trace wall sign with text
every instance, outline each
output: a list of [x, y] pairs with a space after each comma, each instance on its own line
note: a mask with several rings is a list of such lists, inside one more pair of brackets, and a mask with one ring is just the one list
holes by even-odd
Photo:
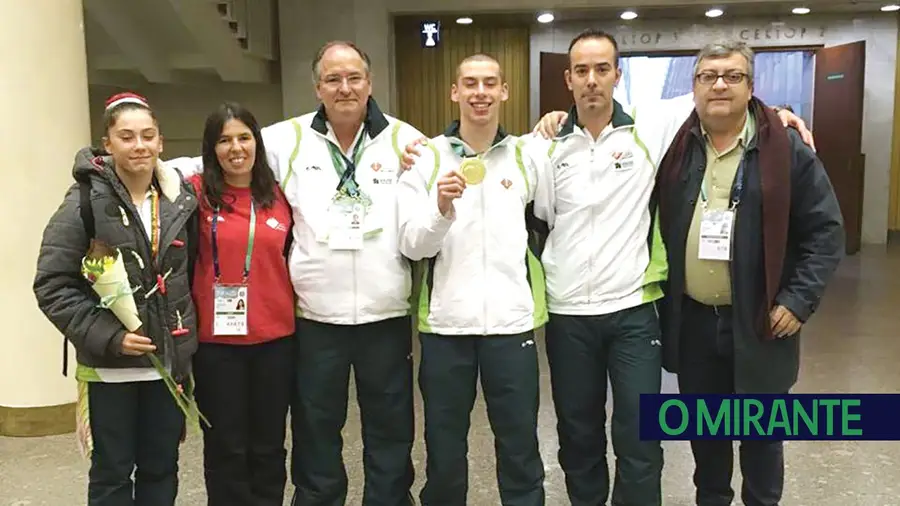
[[[808, 45], [827, 44], [828, 28], [820, 22], [810, 20], [806, 21], [751, 23], [684, 24], [679, 26], [657, 22], [635, 23], [625, 27], [619, 24], [607, 26], [591, 26], [607, 30], [614, 35], [622, 51], [685, 50], [696, 50], [710, 42], [718, 40], [733, 40], [745, 42], [752, 47]], [[555, 40], [566, 40], [587, 26], [580, 23], [571, 23], [564, 26], [545, 28], [539, 27], [535, 30], [539, 40], [543, 34], [553, 38], [553, 51], [565, 52], [566, 48], [557, 48]]]
[[438, 46], [440, 42], [440, 21], [422, 21], [420, 24], [420, 33], [421, 43], [423, 48], [433, 48]]

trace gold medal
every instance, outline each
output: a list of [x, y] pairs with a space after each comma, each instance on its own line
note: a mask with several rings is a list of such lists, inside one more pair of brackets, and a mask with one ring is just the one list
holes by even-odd
[[484, 180], [486, 173], [486, 169], [483, 161], [479, 158], [467, 158], [461, 163], [460, 170], [467, 184], [478, 185]]

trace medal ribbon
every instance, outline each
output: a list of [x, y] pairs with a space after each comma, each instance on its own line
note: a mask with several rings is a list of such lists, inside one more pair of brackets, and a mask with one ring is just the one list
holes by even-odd
[[354, 178], [355, 176], [356, 167], [360, 161], [364, 150], [363, 146], [366, 138], [366, 130], [364, 129], [353, 149], [352, 160], [347, 159], [338, 147], [333, 142], [328, 142], [328, 146], [331, 154], [334, 168], [340, 178], [336, 191], [341, 192], [344, 190], [352, 197], [357, 197], [359, 194], [359, 188]]
[[[243, 282], [246, 283], [249, 278], [252, 254], [255, 240], [256, 217], [255, 206], [251, 200], [250, 215], [250, 222], [248, 236], [248, 242], [243, 271]], [[212, 241], [212, 253], [215, 279], [217, 283], [221, 277], [220, 267], [218, 253], [217, 228], [219, 213], [218, 206], [214, 211], [212, 219], [211, 229]]]
[[160, 227], [161, 229], [159, 213], [159, 195], [155, 186], [151, 185], [150, 193], [151, 207], [151, 255], [154, 263], [159, 252], [160, 238]]

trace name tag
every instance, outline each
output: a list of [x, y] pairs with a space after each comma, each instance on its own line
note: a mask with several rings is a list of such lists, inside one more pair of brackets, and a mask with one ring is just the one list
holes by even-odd
[[705, 260], [731, 261], [731, 254], [732, 233], [734, 220], [734, 210], [704, 210], [701, 219], [701, 226], [699, 246], [699, 259]]
[[213, 334], [221, 336], [245, 336], [248, 332], [248, 287], [244, 285], [214, 285], [214, 323]]
[[362, 250], [364, 241], [364, 225], [366, 217], [365, 206], [360, 202], [350, 199], [336, 199], [329, 209], [330, 225], [328, 237], [329, 248], [333, 250]]

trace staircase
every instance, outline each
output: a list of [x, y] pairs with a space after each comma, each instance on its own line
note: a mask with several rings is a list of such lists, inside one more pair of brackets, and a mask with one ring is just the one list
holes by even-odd
[[117, 79], [130, 72], [138, 78], [157, 83], [219, 80], [224, 82], [263, 83], [271, 82], [276, 54], [277, 0], [121, 0], [83, 0], [89, 69], [92, 83], [111, 76]]
[[247, 14], [246, 9], [246, 0], [216, 0], [217, 10], [242, 48], [247, 51], [249, 45], [246, 26], [247, 25], [246, 18]]

